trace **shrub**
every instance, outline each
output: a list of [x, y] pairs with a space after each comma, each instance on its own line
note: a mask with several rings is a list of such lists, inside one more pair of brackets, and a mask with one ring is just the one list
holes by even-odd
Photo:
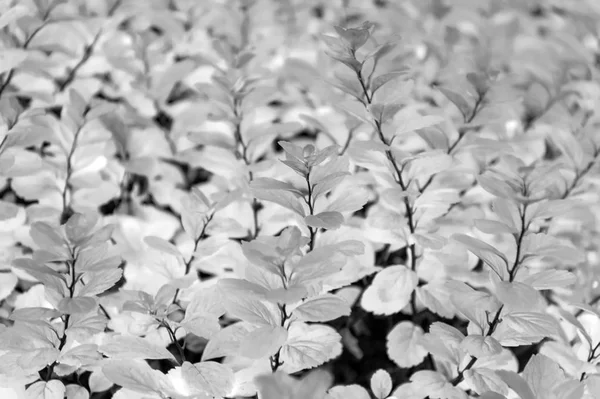
[[600, 156], [598, 54], [598, 6], [596, 2], [520, 1], [343, 1], [341, 6], [310, 1], [235, 1], [33, 0], [4, 2], [0, 19], [4, 45], [1, 65], [0, 107], [4, 123], [0, 143], [2, 266], [0, 277], [0, 377], [2, 398], [78, 399], [97, 398], [425, 399], [508, 398], [581, 399], [600, 398], [600, 279], [598, 255], [598, 160]]

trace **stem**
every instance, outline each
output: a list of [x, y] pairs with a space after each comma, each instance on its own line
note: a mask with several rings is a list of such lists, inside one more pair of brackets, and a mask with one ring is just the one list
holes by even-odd
[[[208, 226], [210, 222], [214, 216], [214, 213], [207, 217], [206, 221], [202, 229], [200, 234], [194, 242], [194, 248], [190, 257], [184, 264], [185, 268], [185, 276], [187, 276], [191, 270], [191, 266], [195, 258], [195, 254], [200, 243], [200, 242], [206, 238], [206, 231]], [[178, 296], [180, 293], [180, 289], [178, 288], [175, 293], [172, 303], [176, 304], [178, 300]]]
[[62, 191], [62, 205], [61, 224], [66, 222], [70, 215], [70, 208], [67, 197], [70, 186], [70, 177], [72, 173], [72, 159], [77, 146], [78, 139], [84, 125], [81, 125], [74, 134], [73, 142], [71, 146], [70, 150], [67, 156], [66, 175], [65, 185]]
[[[405, 193], [408, 188], [408, 184], [403, 180], [402, 171], [398, 166], [392, 153], [389, 149], [385, 151], [387, 159], [389, 160], [395, 171], [396, 175], [394, 178], [397, 183]], [[405, 213], [407, 218], [407, 222], [411, 236], [415, 234], [416, 224], [413, 217], [415, 211], [406, 195], [403, 199], [405, 209]], [[372, 104], [372, 96], [370, 96], [361, 72], [357, 72], [357, 77], [361, 86], [367, 102], [365, 106]], [[411, 257], [410, 266], [412, 271], [416, 271], [417, 256], [415, 243], [408, 245], [410, 259]], [[377, 134], [382, 143], [389, 146], [389, 144], [385, 138], [382, 129], [381, 121], [376, 120], [375, 123]], [[416, 293], [414, 290], [411, 295], [410, 305], [414, 315], [416, 312]]]
[[[72, 299], [75, 291], [76, 277], [75, 266], [77, 259], [75, 248], [71, 248], [70, 251], [72, 260], [67, 261], [67, 265], [71, 279], [71, 284], [67, 287], [69, 292], [68, 298]], [[70, 319], [70, 315], [66, 314], [63, 319], [64, 321], [64, 327], [62, 336], [60, 338], [59, 345], [57, 349], [60, 353], [66, 344], [67, 340], [67, 335], [66, 333]], [[47, 366], [44, 380], [47, 381], [52, 377], [57, 361], [54, 361], [51, 365]]]
[[[84, 53], [82, 57], [79, 61], [69, 72], [67, 76], [63, 82], [58, 86], [58, 91], [61, 92], [69, 85], [73, 82], [78, 72], [89, 59], [93, 53], [94, 49], [98, 42], [104, 30], [101, 28], [94, 37], [91, 43], [84, 48]], [[109, 10], [106, 17], [108, 18], [112, 17], [112, 16], [119, 6], [122, 0], [116, 0], [112, 7]]]
[[[312, 195], [313, 195], [313, 188], [310, 182], [310, 169], [306, 176], [305, 180], [307, 184], [308, 190], [308, 197], [305, 201], [309, 207], [309, 211], [310, 215], [314, 215], [314, 207]], [[308, 227], [310, 235], [309, 250], [311, 252], [314, 248], [317, 229], [309, 226]]]
[[[516, 273], [521, 260], [522, 243], [528, 229], [528, 225], [526, 223], [526, 212], [527, 204], [524, 204], [521, 214], [521, 230], [518, 237], [516, 238], [517, 242], [516, 254], [512, 269], [509, 270], [509, 281], [512, 282], [516, 276]], [[472, 355], [469, 362], [450, 383], [455, 386], [464, 380], [464, 373], [472, 368], [478, 359]], [[494, 316], [493, 320], [489, 324], [489, 328], [485, 335], [487, 337], [491, 336], [501, 321], [500, 315], [505, 305], [501, 305]]]
[[172, 342], [175, 346], [181, 359], [178, 363], [179, 365], [183, 364], [186, 360], [184, 351], [181, 345], [180, 345], [175, 333], [169, 324], [163, 321], [162, 326], [165, 327], [169, 335]]
[[[235, 119], [234, 126], [234, 134], [236, 142], [242, 149], [240, 156], [245, 164], [249, 169], [252, 163], [248, 156], [248, 144], [244, 142], [241, 132], [241, 121], [243, 116], [239, 109], [239, 103], [236, 99], [233, 110]], [[253, 240], [258, 236], [260, 229], [258, 218], [258, 213], [260, 209], [260, 202], [254, 197], [251, 206], [253, 214], [253, 229], [250, 233], [250, 239]], [[248, 170], [248, 176], [249, 182], [252, 182], [254, 178], [252, 170]]]

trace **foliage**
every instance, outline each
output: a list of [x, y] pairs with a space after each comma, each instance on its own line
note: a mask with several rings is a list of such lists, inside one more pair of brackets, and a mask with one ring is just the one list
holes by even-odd
[[0, 230], [3, 259], [0, 271], [0, 393], [2, 398], [79, 399], [93, 398], [428, 399], [591, 399], [600, 397], [600, 287], [599, 206], [600, 8], [596, 1], [446, 0], [406, 1], [194, 0], [6, 0], [0, 6], [2, 41], [0, 107], [3, 122], [0, 137]]

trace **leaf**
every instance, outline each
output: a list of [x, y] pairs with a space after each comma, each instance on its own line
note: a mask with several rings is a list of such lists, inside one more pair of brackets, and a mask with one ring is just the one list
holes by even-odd
[[560, 316], [566, 321], [575, 327], [584, 338], [587, 342], [589, 346], [593, 348], [592, 339], [584, 327], [581, 323], [576, 317], [565, 310], [560, 308], [557, 309]]
[[369, 201], [369, 193], [366, 189], [358, 187], [353, 187], [351, 191], [345, 191], [335, 197], [326, 208], [325, 211], [330, 212], [354, 212], [363, 208], [363, 206]]
[[370, 28], [374, 25], [369, 22], [364, 22], [363, 25], [357, 28], [344, 28], [339, 26], [335, 26], [334, 28], [336, 32], [347, 44], [352, 50], [356, 50], [363, 46], [366, 43], [370, 36]]
[[461, 343], [461, 348], [470, 355], [477, 358], [483, 357], [487, 357], [499, 354], [502, 350], [502, 347], [498, 341], [494, 338], [489, 336], [473, 335], [468, 335]]
[[74, 243], [78, 243], [89, 235], [97, 223], [98, 221], [97, 215], [90, 213], [84, 214], [80, 213], [76, 213], [70, 217], [65, 225], [65, 229], [67, 237], [70, 241]]
[[399, 77], [406, 76], [408, 70], [403, 71], [397, 71], [384, 74], [380, 75], [373, 79], [370, 87], [371, 91], [371, 95], [373, 95], [382, 87], [393, 80]]
[[52, 380], [47, 382], [43, 381], [39, 381], [35, 383], [28, 388], [26, 392], [27, 399], [63, 399], [65, 395], [66, 389], [63, 383], [59, 380]]
[[165, 253], [180, 257], [182, 256], [180, 251], [171, 243], [159, 237], [153, 236], [146, 236], [143, 241], [152, 248]]
[[100, 294], [111, 288], [122, 279], [123, 269], [107, 269], [96, 272], [89, 272], [84, 275], [86, 283], [84, 286], [77, 286], [76, 294], [82, 296], [95, 296]]
[[482, 219], [475, 219], [474, 222], [475, 227], [482, 232], [488, 234], [514, 234], [519, 232], [515, 229], [510, 227], [504, 223], [492, 220]]
[[280, 325], [280, 315], [272, 309], [256, 298], [250, 297], [233, 297], [225, 292], [223, 292], [223, 304], [228, 314], [231, 316], [255, 325], [268, 325], [273, 326]]
[[99, 351], [111, 358], [124, 359], [168, 359], [175, 360], [174, 356], [165, 348], [157, 345], [145, 339], [140, 337], [121, 335], [114, 335], [107, 340], [104, 344], [100, 346]]
[[304, 208], [296, 196], [290, 192], [284, 191], [251, 189], [253, 195], [258, 199], [264, 201], [272, 202], [277, 204], [281, 206], [294, 212], [302, 217], [306, 216], [305, 210]]
[[510, 371], [502, 370], [497, 370], [496, 373], [509, 387], [519, 395], [521, 399], [537, 399], [535, 395], [532, 391], [530, 387], [524, 379], [520, 376], [514, 372]]
[[508, 387], [496, 373], [494, 370], [483, 368], [476, 368], [465, 371], [464, 376], [466, 384], [472, 389], [480, 395], [490, 391], [504, 395], [508, 395]]
[[399, 312], [409, 304], [412, 293], [417, 286], [418, 280], [416, 273], [405, 266], [399, 265], [396, 265], [387, 267], [376, 275], [371, 284], [365, 291], [361, 300], [361, 305], [365, 310], [375, 313], [373, 314], [390, 315]]
[[322, 228], [330, 230], [334, 230], [339, 228], [344, 222], [344, 218], [342, 214], [338, 212], [322, 212], [315, 215], [309, 215], [305, 217], [305, 221], [308, 226], [318, 228]]
[[463, 116], [465, 121], [471, 117], [471, 106], [466, 98], [462, 95], [450, 89], [440, 86], [435, 87], [454, 104], [459, 110]]
[[1, 29], [14, 22], [19, 21], [23, 17], [30, 14], [31, 10], [27, 7], [21, 4], [17, 4], [2, 12], [0, 16], [0, 29]]
[[281, 354], [281, 359], [283, 363], [282, 369], [288, 373], [293, 373], [298, 371], [317, 367], [326, 362], [340, 355], [342, 351], [341, 336], [332, 328], [328, 326], [316, 324], [310, 325], [300, 322], [293, 322], [290, 327], [287, 343], [282, 347]]
[[201, 338], [210, 339], [216, 335], [221, 329], [218, 317], [209, 314], [203, 315], [200, 314], [190, 315], [186, 312], [185, 318], [182, 322], [181, 325], [187, 332], [195, 335]]
[[303, 192], [296, 188], [290, 183], [270, 178], [260, 177], [262, 178], [256, 178], [251, 182], [250, 187], [254, 189], [265, 190], [282, 190], [290, 192], [299, 196], [301, 196]]
[[288, 335], [288, 330], [280, 326], [262, 326], [250, 332], [242, 341], [240, 347], [239, 355], [252, 359], [258, 359], [268, 357], [274, 355], [286, 342]]
[[109, 360], [105, 362], [102, 368], [102, 372], [107, 379], [113, 383], [136, 392], [147, 393], [151, 393], [160, 392], [160, 387], [168, 383], [165, 375], [160, 371], [152, 369], [145, 361], [139, 360], [119, 359], [121, 360]]
[[218, 397], [228, 396], [234, 386], [235, 378], [233, 371], [228, 367], [216, 362], [202, 362], [193, 364], [185, 361], [182, 366], [182, 375], [184, 379], [192, 388], [201, 393], [207, 393], [210, 395]]
[[399, 122], [396, 128], [395, 135], [399, 136], [408, 133], [421, 129], [430, 127], [441, 123], [445, 121], [444, 117], [433, 115], [428, 116], [420, 116], [420, 117], [408, 120], [403, 120]]
[[382, 369], [380, 369], [375, 372], [371, 378], [370, 383], [371, 390], [377, 399], [386, 399], [391, 392], [392, 388], [392, 382], [391, 377], [388, 372]]
[[537, 311], [544, 311], [546, 304], [541, 294], [529, 285], [517, 282], [505, 282], [494, 279], [493, 284], [494, 292], [496, 296], [505, 306], [505, 311], [510, 312]]
[[527, 276], [522, 279], [522, 282], [532, 287], [537, 290], [546, 290], [571, 286], [576, 283], [577, 277], [571, 272], [564, 270], [544, 270]]
[[64, 314], [84, 314], [89, 312], [95, 309], [97, 305], [95, 297], [82, 297], [68, 298], [63, 298], [57, 306], [57, 309]]
[[462, 234], [453, 234], [451, 238], [465, 246], [468, 250], [478, 257], [484, 262], [502, 279], [506, 279], [506, 269], [508, 266], [508, 261], [504, 255], [495, 248], [488, 244], [472, 237]]
[[44, 222], [34, 222], [31, 226], [30, 235], [36, 245], [43, 249], [51, 251], [55, 251], [65, 245], [63, 238], [57, 234], [54, 228], [48, 224]]
[[418, 326], [409, 321], [405, 321], [397, 324], [390, 332], [387, 337], [386, 342], [387, 353], [390, 359], [394, 361], [398, 366], [406, 368], [417, 365], [423, 361], [428, 351], [420, 345], [423, 335], [423, 330]]
[[434, 322], [430, 327], [428, 333], [423, 336], [421, 345], [434, 355], [443, 359], [457, 364], [464, 357], [464, 353], [460, 347], [460, 345], [464, 338], [464, 335], [457, 329], [447, 324], [440, 322]]
[[346, 386], [337, 386], [330, 389], [324, 399], [370, 399], [370, 396], [367, 390], [359, 385], [350, 385]]
[[324, 322], [334, 320], [340, 317], [350, 315], [351, 311], [349, 304], [343, 299], [335, 295], [329, 294], [324, 294], [319, 296], [308, 299], [293, 310], [293, 313], [299, 320], [307, 322]]
[[90, 396], [88, 391], [83, 387], [79, 385], [75, 384], [70, 384], [66, 386], [66, 398], [69, 399], [89, 399]]
[[251, 328], [245, 322], [238, 322], [224, 328], [218, 333], [210, 339], [203, 352], [201, 360], [203, 361], [220, 357], [229, 356], [236, 356], [239, 352], [240, 344], [245, 337], [249, 334]]
[[28, 56], [28, 52], [25, 50], [16, 48], [10, 49], [5, 48], [0, 54], [0, 73], [5, 73], [15, 68], [16, 68], [26, 60]]
[[541, 354], [535, 354], [529, 360], [523, 371], [522, 376], [536, 396], [536, 398], [551, 398], [556, 391], [556, 387], [566, 381], [567, 379], [564, 372], [556, 362]]
[[549, 315], [543, 313], [525, 312], [516, 312], [503, 316], [503, 320], [495, 330], [493, 336], [500, 342], [502, 346], [514, 346], [527, 345], [538, 342], [547, 337], [558, 337], [558, 325], [555, 319]]

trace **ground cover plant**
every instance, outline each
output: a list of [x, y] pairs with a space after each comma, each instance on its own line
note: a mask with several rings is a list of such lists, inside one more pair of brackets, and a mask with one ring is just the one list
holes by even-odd
[[391, 399], [592, 399], [600, 397], [600, 179], [600, 77], [600, 4], [593, 0], [333, 0], [7, 0], [0, 2], [0, 108], [3, 122], [0, 137], [0, 398], [49, 399], [128, 398]]

